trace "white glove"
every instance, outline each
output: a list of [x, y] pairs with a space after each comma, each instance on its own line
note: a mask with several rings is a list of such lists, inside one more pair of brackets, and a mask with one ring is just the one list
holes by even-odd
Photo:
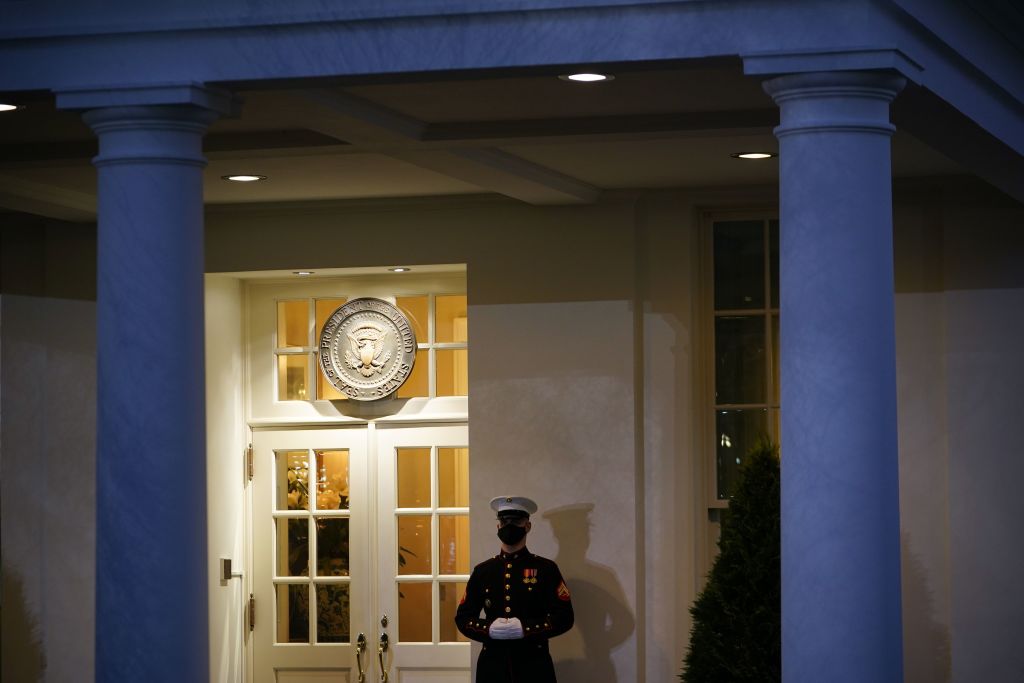
[[499, 640], [510, 640], [523, 638], [524, 634], [522, 624], [518, 618], [504, 619], [506, 618], [500, 618], [491, 623], [489, 630], [489, 634], [492, 639]]

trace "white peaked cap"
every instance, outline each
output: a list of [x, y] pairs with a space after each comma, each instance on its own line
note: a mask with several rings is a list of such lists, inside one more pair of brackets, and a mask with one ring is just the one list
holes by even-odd
[[499, 515], [508, 512], [519, 512], [524, 513], [528, 516], [536, 512], [538, 508], [537, 504], [532, 500], [528, 498], [519, 496], [500, 496], [493, 498], [490, 502], [490, 507]]

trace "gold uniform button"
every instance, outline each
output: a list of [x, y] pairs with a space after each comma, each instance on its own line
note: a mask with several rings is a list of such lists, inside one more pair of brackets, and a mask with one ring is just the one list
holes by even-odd
[[511, 599], [511, 597], [507, 595], [505, 597], [506, 601], [510, 601]]
[[506, 584], [505, 587], [506, 590], [509, 590], [510, 589], [510, 585]]
[[510, 578], [510, 574], [506, 573], [505, 576], [506, 579]]
[[510, 569], [512, 568], [512, 564], [510, 562], [508, 565], [507, 563], [507, 568]]
[[506, 613], [510, 613], [511, 612], [511, 608], [510, 607], [506, 607], [505, 610]]

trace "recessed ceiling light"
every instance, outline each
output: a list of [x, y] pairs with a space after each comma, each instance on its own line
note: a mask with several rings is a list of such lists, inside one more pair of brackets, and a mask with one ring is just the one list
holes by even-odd
[[411, 271], [411, 268], [407, 267], [395, 267], [391, 268], [388, 268], [388, 271], [397, 273], [401, 273]]
[[570, 81], [582, 83], [589, 83], [614, 80], [614, 76], [609, 74], [596, 73], [590, 72], [583, 72], [579, 73], [565, 74], [559, 76], [560, 79]]
[[293, 271], [293, 275], [294, 274], [298, 276], [309, 276], [315, 273], [312, 271], [307, 271], [301, 270], [299, 271]]
[[248, 175], [241, 174], [237, 175], [229, 175], [221, 176], [223, 179], [236, 182], [254, 182], [266, 179], [266, 176], [258, 175]]
[[757, 152], [748, 152], [744, 153], [735, 153], [731, 154], [732, 157], [741, 159], [756, 160], [772, 158], [778, 155], [773, 153]]
[[17, 110], [19, 108], [17, 105], [6, 103], [0, 103], [0, 112], [4, 112]]

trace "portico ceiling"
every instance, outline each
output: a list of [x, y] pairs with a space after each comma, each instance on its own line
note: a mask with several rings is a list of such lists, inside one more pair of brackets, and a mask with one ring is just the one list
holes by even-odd
[[[740, 60], [707, 60], [682, 63], [609, 66], [613, 81], [591, 84], [565, 82], [552, 69], [479, 72], [334, 81], [279, 82], [268, 88], [246, 83], [221, 84], [243, 99], [239, 117], [214, 122], [206, 139], [205, 199], [210, 204], [454, 195], [499, 194], [536, 204], [590, 203], [607, 190], [674, 187], [693, 188], [777, 183], [777, 160], [743, 161], [731, 157], [732, 152], [778, 150], [772, 132], [778, 113], [757, 79], [743, 75]], [[13, 94], [23, 108], [0, 116], [0, 209], [87, 222], [95, 218], [95, 172], [89, 160], [97, 152], [93, 135], [74, 112], [56, 110], [52, 96], [44, 93]], [[902, 130], [893, 139], [893, 165], [896, 178], [964, 173], [962, 168]], [[243, 184], [224, 181], [222, 175], [246, 173], [268, 176], [263, 182]]]

